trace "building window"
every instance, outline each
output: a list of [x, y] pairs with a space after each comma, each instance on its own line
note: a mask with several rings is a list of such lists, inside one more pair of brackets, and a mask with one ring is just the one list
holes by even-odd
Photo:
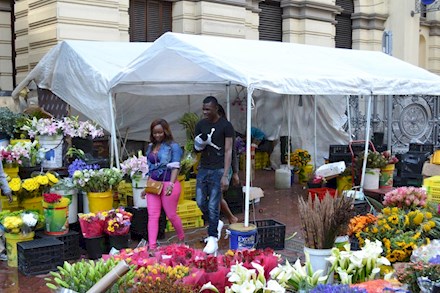
[[336, 16], [336, 25], [335, 48], [341, 48], [352, 49], [352, 23], [351, 16], [354, 12], [354, 5], [352, 0], [336, 0], [336, 5], [341, 7], [343, 10], [340, 14]]
[[282, 42], [282, 9], [280, 6], [280, 2], [272, 1], [265, 1], [259, 3], [259, 7], [261, 11], [259, 15], [259, 40], [277, 41]]
[[130, 16], [130, 41], [135, 42], [153, 42], [163, 34], [168, 31], [172, 31], [172, 3], [167, 1], [151, 0], [130, 0], [129, 14]]

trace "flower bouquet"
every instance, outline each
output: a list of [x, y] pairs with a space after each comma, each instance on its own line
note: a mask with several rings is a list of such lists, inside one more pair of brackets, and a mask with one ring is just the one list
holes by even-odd
[[59, 179], [51, 172], [47, 172], [45, 173], [37, 173], [33, 174], [33, 177], [22, 180], [19, 178], [12, 178], [8, 184], [12, 191], [13, 195], [16, 195], [19, 203], [23, 202], [24, 200], [42, 196], [43, 193], [49, 192], [51, 186], [58, 182]]
[[425, 190], [421, 188], [413, 187], [399, 187], [385, 194], [383, 202], [384, 206], [392, 207], [396, 207], [407, 210], [414, 210], [418, 208], [425, 207], [427, 203], [427, 194]]
[[70, 200], [67, 198], [55, 193], [44, 193], [43, 196], [43, 206], [46, 207], [52, 206], [53, 207], [65, 207], [69, 205], [70, 204]]
[[103, 168], [98, 170], [94, 170], [88, 169], [75, 171], [72, 178], [75, 185], [83, 190], [87, 192], [105, 192], [115, 187], [115, 189], [122, 180], [122, 173], [119, 169], [115, 168]]
[[4, 228], [6, 233], [15, 234], [27, 234], [33, 232], [37, 227], [40, 222], [44, 222], [44, 217], [37, 212], [33, 211], [19, 210], [21, 211], [8, 212], [10, 211], [4, 211], [0, 212], [0, 223]]
[[82, 233], [84, 238], [93, 238], [102, 236], [104, 232], [105, 221], [105, 217], [103, 214], [99, 213], [89, 213], [85, 214], [81, 213], [78, 216], [79, 221]]
[[19, 153], [22, 153], [21, 160], [22, 161], [21, 165], [25, 167], [34, 167], [40, 164], [45, 156], [45, 152], [41, 149], [38, 143], [38, 141], [28, 142], [21, 142], [21, 141], [16, 143], [13, 147], [13, 149]]
[[290, 160], [291, 165], [298, 171], [305, 167], [311, 160], [311, 156], [307, 150], [300, 149], [296, 149], [291, 155]]
[[124, 235], [128, 234], [131, 223], [132, 213], [125, 211], [122, 207], [117, 209], [112, 209], [106, 213], [105, 222], [104, 232], [109, 235], [119, 236], [120, 235]]
[[380, 154], [387, 160], [387, 164], [395, 164], [399, 162], [399, 159], [394, 155], [392, 155], [391, 151], [387, 150], [388, 151], [384, 151]]
[[100, 166], [97, 164], [92, 164], [94, 165], [87, 164], [84, 160], [80, 159], [75, 159], [68, 167], [68, 172], [70, 177], [73, 177], [75, 171], [90, 170], [96, 170], [100, 169]]
[[128, 175], [132, 178], [136, 176], [140, 177], [145, 178], [147, 173], [148, 173], [149, 169], [148, 170], [147, 158], [141, 154], [141, 152], [140, 151], [137, 157], [135, 155], [129, 158], [123, 162], [121, 164], [121, 168], [123, 175]]

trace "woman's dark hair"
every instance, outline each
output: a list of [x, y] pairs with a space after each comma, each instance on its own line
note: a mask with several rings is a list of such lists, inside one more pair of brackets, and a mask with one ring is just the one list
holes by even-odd
[[218, 113], [220, 117], [226, 118], [226, 114], [224, 109], [222, 105], [218, 104]]
[[157, 143], [153, 135], [153, 130], [157, 125], [161, 125], [164, 131], [165, 136], [164, 141], [166, 142], [170, 142], [174, 140], [170, 127], [167, 121], [163, 119], [160, 118], [153, 121], [150, 126], [150, 140], [153, 144], [154, 145]]

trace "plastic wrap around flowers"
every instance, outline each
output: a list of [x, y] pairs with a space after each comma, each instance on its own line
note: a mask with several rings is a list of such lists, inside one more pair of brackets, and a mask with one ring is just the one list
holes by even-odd
[[40, 216], [37, 212], [31, 211], [19, 210], [21, 211], [8, 212], [10, 211], [4, 211], [0, 212], [0, 222], [5, 229], [6, 233], [17, 234], [26, 234], [34, 231], [39, 221], [40, 222], [44, 222], [44, 217]]
[[78, 216], [79, 221], [82, 233], [84, 238], [93, 238], [102, 236], [103, 234], [105, 222], [105, 216], [104, 216], [100, 213], [88, 213], [84, 214], [80, 213]]
[[132, 214], [126, 211], [122, 208], [117, 208], [119, 209], [115, 209], [108, 211], [110, 212], [105, 213], [106, 217], [105, 218], [104, 233], [111, 235], [125, 235], [129, 233], [131, 222]]

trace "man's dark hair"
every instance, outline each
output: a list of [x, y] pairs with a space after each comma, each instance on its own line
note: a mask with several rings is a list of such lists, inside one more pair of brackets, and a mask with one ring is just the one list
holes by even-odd
[[211, 103], [215, 105], [219, 105], [218, 102], [218, 100], [213, 96], [207, 96], [203, 101], [204, 104]]

